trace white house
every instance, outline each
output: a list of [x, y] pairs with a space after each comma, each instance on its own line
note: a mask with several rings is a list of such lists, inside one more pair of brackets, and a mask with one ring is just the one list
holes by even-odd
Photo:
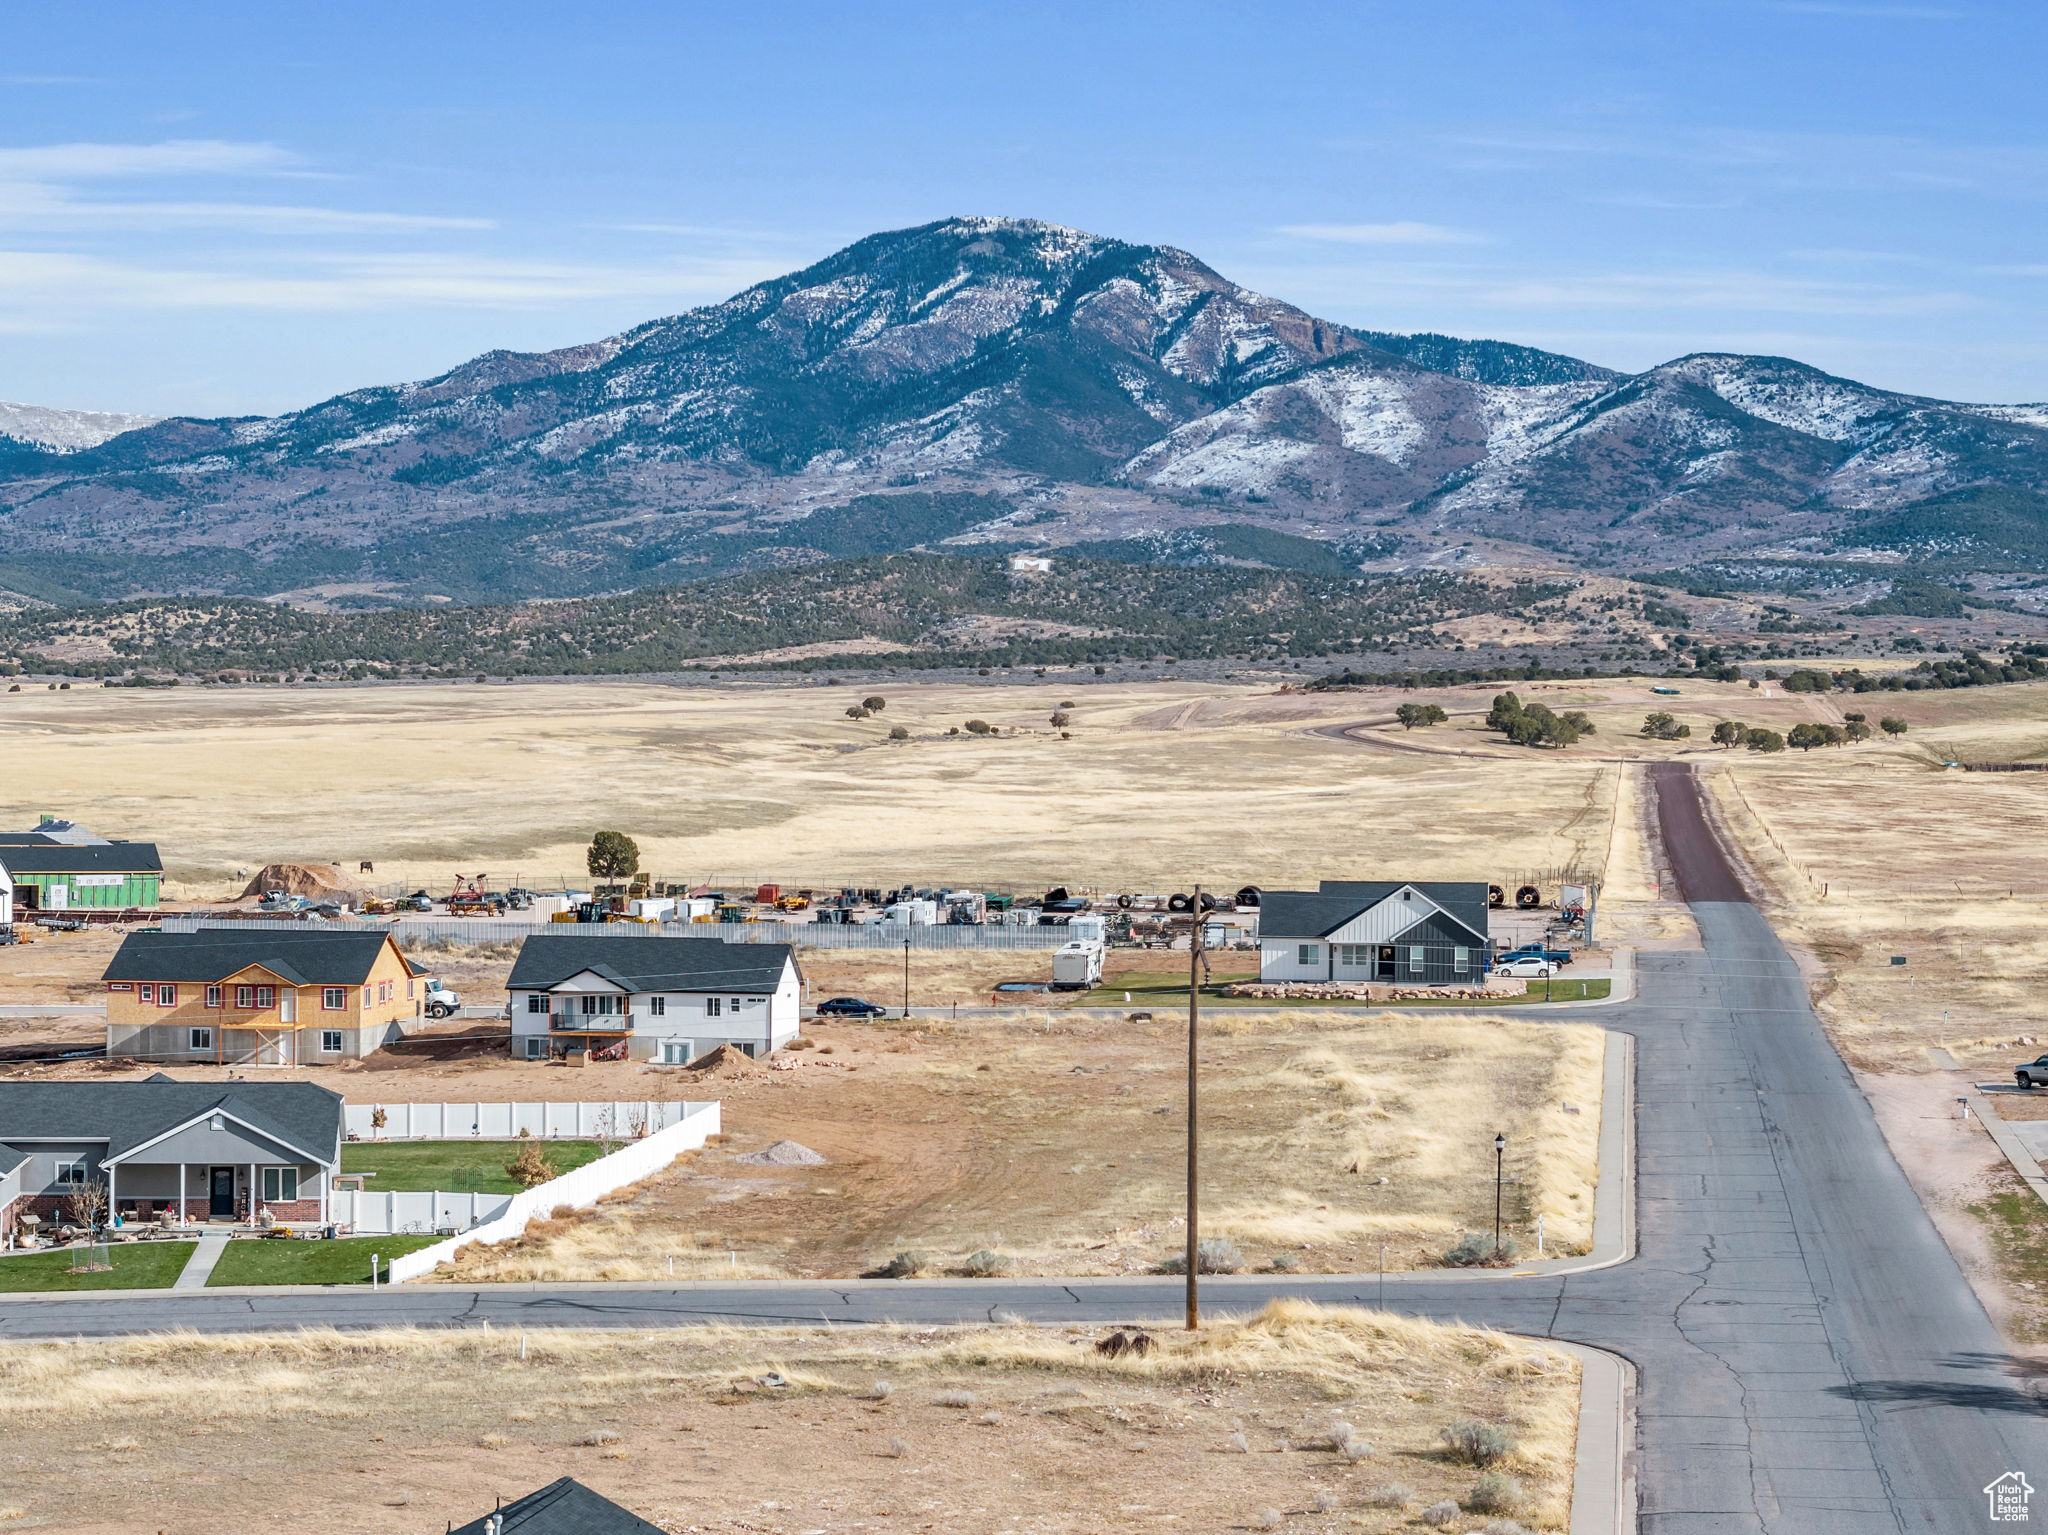
[[802, 977], [789, 944], [730, 944], [719, 938], [545, 934], [525, 938], [509, 980], [513, 1054], [535, 1060], [583, 1049], [623, 1058], [686, 1064], [722, 1044], [732, 1044], [750, 1057], [766, 1056], [797, 1034]]
[[1488, 887], [1481, 882], [1323, 881], [1317, 891], [1269, 891], [1262, 893], [1259, 910], [1262, 982], [1374, 982], [1421, 985], [1454, 985], [1479, 981], [1484, 976], [1488, 951]]

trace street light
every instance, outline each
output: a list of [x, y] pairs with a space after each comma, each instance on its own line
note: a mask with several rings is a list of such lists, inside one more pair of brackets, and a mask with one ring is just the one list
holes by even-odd
[[1186, 1167], [1185, 1326], [1189, 1332], [1199, 1329], [1198, 1269], [1199, 1265], [1198, 1198], [1198, 1036], [1200, 971], [1203, 964], [1202, 889], [1196, 884], [1193, 897], [1190, 942], [1189, 996], [1186, 1069], [1187, 1117]]
[[1497, 1133], [1493, 1142], [1496, 1158], [1494, 1227], [1494, 1257], [1499, 1259], [1502, 1248], [1502, 1201], [1505, 1140], [1505, 1134]]

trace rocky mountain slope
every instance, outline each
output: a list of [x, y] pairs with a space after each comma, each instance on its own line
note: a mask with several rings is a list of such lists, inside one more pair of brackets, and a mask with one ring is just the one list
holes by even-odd
[[64, 410], [0, 401], [0, 455], [15, 454], [62, 455], [93, 447], [116, 436], [155, 424], [161, 418], [131, 413]]
[[[1287, 540], [1179, 539], [1181, 531], [1226, 522], [1304, 538], [1386, 565], [1440, 560], [1451, 550], [1606, 567], [1752, 553], [1925, 555], [1923, 504], [1964, 507], [1944, 557], [2031, 561], [2029, 508], [2048, 485], [2048, 407], [1965, 406], [1878, 391], [1781, 359], [1701, 355], [1632, 376], [1510, 343], [1350, 330], [1235, 285], [1189, 255], [1023, 220], [958, 219], [876, 236], [720, 304], [542, 355], [492, 352], [425, 383], [363, 389], [275, 419], [160, 421], [110, 436], [0, 415], [0, 586], [54, 598], [150, 591], [292, 593], [333, 602], [571, 595], [916, 546], [1071, 544], [1217, 549], [1288, 546]], [[1987, 495], [1997, 514], [1968, 514]]]

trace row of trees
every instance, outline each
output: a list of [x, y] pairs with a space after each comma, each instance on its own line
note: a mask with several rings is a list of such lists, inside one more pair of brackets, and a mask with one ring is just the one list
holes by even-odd
[[[1775, 752], [1788, 748], [1810, 750], [1819, 746], [1838, 746], [1866, 741], [1872, 737], [1873, 730], [1865, 714], [1847, 712], [1844, 725], [1808, 722], [1797, 724], [1785, 733], [1762, 727], [1750, 727], [1738, 721], [1724, 720], [1716, 725], [1711, 737], [1714, 744], [1725, 747], [1742, 746], [1754, 751]], [[1908, 723], [1895, 717], [1882, 717], [1877, 728], [1893, 738], [1908, 732]], [[1643, 734], [1653, 734], [1647, 720]]]
[[1495, 697], [1486, 720], [1486, 728], [1501, 731], [1514, 745], [1561, 748], [1570, 746], [1584, 736], [1595, 733], [1595, 725], [1585, 713], [1575, 710], [1558, 713], [1541, 703], [1524, 704], [1514, 692], [1505, 692]]

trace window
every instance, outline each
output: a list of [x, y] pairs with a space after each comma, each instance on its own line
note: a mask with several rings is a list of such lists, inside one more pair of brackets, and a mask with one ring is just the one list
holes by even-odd
[[549, 1011], [549, 996], [544, 993], [530, 993], [527, 998], [527, 1011], [531, 1014], [546, 1015]]
[[624, 999], [616, 995], [586, 995], [581, 998], [580, 1011], [586, 1015], [596, 1015], [611, 1016], [622, 1014], [625, 1010]]
[[158, 985], [158, 1005], [163, 1006], [174, 1006], [177, 999], [177, 988], [174, 984], [165, 984]]
[[415, 979], [408, 978], [406, 982], [406, 996], [407, 1000], [415, 1000], [415, 987], [416, 983]]
[[299, 1196], [299, 1169], [295, 1167], [266, 1167], [261, 1170], [262, 1182], [262, 1199], [266, 1202], [283, 1202], [296, 1200]]
[[1454, 947], [1453, 952], [1453, 969], [1455, 973], [1463, 975], [1469, 972], [1470, 964], [1470, 949], [1466, 947]]
[[188, 1031], [188, 1049], [195, 1051], [209, 1050], [213, 1048], [213, 1030], [209, 1028], [193, 1028]]
[[717, 1017], [723, 1013], [722, 999], [715, 997], [706, 997], [705, 1002], [705, 1013], [707, 1017]]
[[133, 983], [110, 983], [110, 991], [127, 992], [131, 992], [135, 989]]
[[1425, 948], [1421, 946], [1411, 946], [1408, 950], [1408, 967], [1411, 974], [1422, 974], [1425, 969]]
[[1309, 943], [1297, 944], [1296, 963], [1302, 966], [1313, 966], [1319, 964], [1321, 959], [1321, 948], [1319, 944]]
[[742, 1008], [742, 999], [738, 997], [733, 997], [729, 999], [730, 1009], [736, 1015]]
[[1349, 968], [1370, 968], [1374, 965], [1376, 956], [1373, 947], [1368, 945], [1337, 945], [1336, 950], [1336, 962], [1338, 966]]
[[83, 1158], [56, 1162], [55, 1167], [55, 1180], [58, 1184], [75, 1186], [85, 1184], [88, 1180], [88, 1163]]
[[666, 996], [656, 995], [647, 999], [650, 1014], [656, 1016], [664, 1016], [666, 1011]]
[[665, 1039], [661, 1045], [661, 1060], [663, 1064], [687, 1065], [696, 1058], [693, 1041], [685, 1039]]
[[208, 1008], [219, 1009], [222, 1005], [222, 996], [223, 988], [217, 984], [205, 986], [204, 993], [204, 1005]]
[[332, 1011], [345, 1010], [347, 989], [343, 987], [330, 986], [322, 988], [321, 1005], [323, 1010]]
[[344, 1031], [337, 1029], [326, 1029], [321, 1031], [320, 1049], [323, 1053], [338, 1054], [344, 1050]]
[[276, 1002], [276, 987], [267, 985], [258, 985], [256, 989], [256, 1007], [260, 1010], [266, 1010], [274, 1007]]
[[756, 997], [747, 999], [747, 1003], [749, 1007], [765, 1005], [767, 999], [765, 998]]
[[251, 1010], [255, 1005], [255, 987], [248, 985], [237, 985], [235, 989], [235, 1005], [238, 1010]]
[[525, 1042], [526, 1048], [525, 1054], [528, 1059], [538, 1059], [545, 1058], [548, 1052], [548, 1042], [546, 1038], [539, 1036], [527, 1037]]
[[366, 1010], [374, 1006], [375, 996], [374, 987], [366, 984], [362, 989], [362, 1005]]
[[154, 1004], [155, 996], [155, 988], [153, 983], [141, 983], [138, 992], [138, 1000], [144, 1004]]

